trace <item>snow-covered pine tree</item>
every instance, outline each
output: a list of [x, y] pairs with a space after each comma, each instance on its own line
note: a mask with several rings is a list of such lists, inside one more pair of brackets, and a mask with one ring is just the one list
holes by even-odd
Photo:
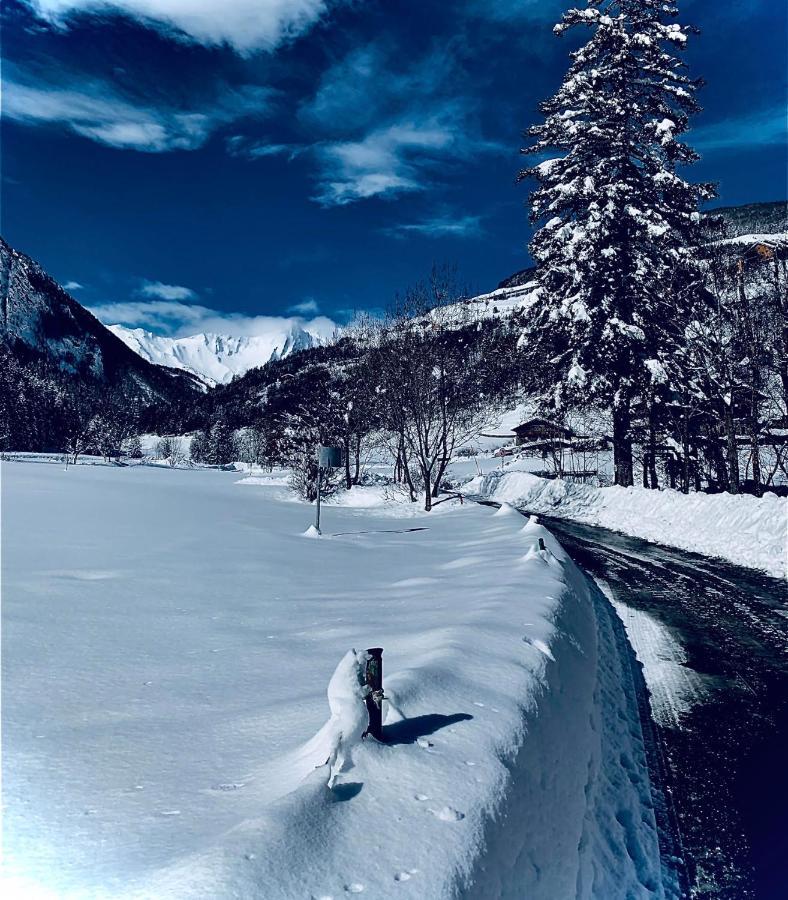
[[205, 453], [205, 461], [212, 465], [228, 465], [236, 459], [236, 444], [233, 430], [225, 419], [219, 418], [213, 425], [208, 436], [208, 443]]
[[545, 404], [558, 410], [599, 403], [612, 411], [616, 484], [632, 485], [631, 419], [634, 405], [648, 406], [658, 394], [668, 391], [682, 356], [674, 352], [683, 340], [683, 309], [690, 307], [699, 276], [694, 259], [700, 225], [698, 201], [714, 196], [713, 185], [687, 183], [677, 170], [699, 158], [679, 137], [687, 130], [689, 115], [700, 110], [694, 95], [701, 82], [690, 79], [677, 55], [694, 29], [673, 22], [678, 10], [669, 0], [589, 0], [586, 9], [569, 9], [554, 30], [559, 35], [580, 24], [591, 29], [591, 40], [571, 54], [572, 64], [557, 94], [540, 106], [545, 119], [527, 132], [536, 142], [522, 152], [547, 158], [520, 173], [520, 179], [534, 178], [540, 183], [531, 198], [531, 221], [541, 224], [529, 247], [537, 266], [537, 283], [528, 331], [528, 345], [548, 373], [543, 385]]
[[125, 455], [132, 459], [139, 459], [143, 458], [143, 450], [141, 440], [139, 434], [134, 433], [125, 440], [123, 447]]

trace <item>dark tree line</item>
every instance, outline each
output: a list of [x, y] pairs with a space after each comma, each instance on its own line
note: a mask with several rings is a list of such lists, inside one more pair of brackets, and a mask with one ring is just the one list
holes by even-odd
[[139, 388], [131, 379], [111, 382], [90, 377], [84, 373], [65, 370], [48, 359], [18, 346], [11, 348], [0, 341], [0, 450], [65, 453], [74, 461], [82, 454], [91, 453], [109, 458], [121, 455], [137, 456], [140, 433], [179, 431], [194, 417], [194, 398], [186, 394], [182, 398], [165, 400]]

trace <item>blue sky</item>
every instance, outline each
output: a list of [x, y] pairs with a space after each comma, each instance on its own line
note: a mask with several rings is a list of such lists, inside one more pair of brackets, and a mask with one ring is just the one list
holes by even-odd
[[[213, 330], [254, 331], [258, 315], [326, 316], [342, 322], [357, 309], [380, 309], [435, 261], [456, 262], [470, 287], [484, 291], [528, 263], [527, 186], [514, 186], [522, 130], [537, 119], [537, 105], [558, 87], [572, 44], [551, 31], [566, 3], [555, 0], [160, 0], [5, 0], [3, 18], [2, 235], [33, 257], [104, 318], [174, 334]], [[693, 177], [720, 182], [722, 204], [786, 198], [786, 8], [766, 0], [686, 1], [681, 18], [702, 28], [686, 53], [693, 74], [707, 81], [690, 141], [704, 154]]]

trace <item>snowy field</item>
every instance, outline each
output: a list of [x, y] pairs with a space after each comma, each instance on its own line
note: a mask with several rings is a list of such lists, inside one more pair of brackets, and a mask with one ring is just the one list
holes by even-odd
[[[546, 530], [512, 511], [445, 503], [428, 515], [368, 491], [325, 508], [323, 538], [304, 538], [314, 510], [293, 500], [280, 477], [246, 479], [233, 472], [7, 463], [1, 465], [3, 510], [3, 680], [5, 898], [337, 898], [360, 893], [373, 897], [623, 898], [676, 896], [675, 883], [660, 867], [654, 806], [628, 663], [622, 661], [623, 630], [611, 608], [580, 574]], [[383, 646], [386, 744], [359, 740], [365, 717], [348, 650]]]
[[599, 488], [557, 480], [545, 480], [523, 470], [515, 463], [505, 469], [488, 472], [471, 480], [462, 487], [463, 491], [501, 502], [508, 502], [535, 512], [568, 518], [578, 522], [602, 526], [654, 542], [728, 560], [739, 565], [762, 570], [777, 578], [785, 578], [788, 570], [788, 500], [768, 492], [761, 498], [746, 495], [682, 493], [670, 490], [655, 491], [638, 488], [605, 487]]

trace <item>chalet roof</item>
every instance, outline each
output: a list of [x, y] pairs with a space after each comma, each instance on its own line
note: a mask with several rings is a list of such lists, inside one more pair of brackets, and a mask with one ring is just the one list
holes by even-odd
[[536, 429], [547, 432], [554, 435], [561, 435], [564, 437], [571, 437], [575, 432], [570, 428], [557, 422], [552, 422], [548, 419], [542, 419], [537, 416], [511, 428], [513, 432], [520, 437]]
[[561, 433], [572, 433], [572, 429], [544, 418], [538, 417], [534, 417], [514, 427], [512, 431], [516, 433], [536, 427], [542, 427], [549, 428]]

